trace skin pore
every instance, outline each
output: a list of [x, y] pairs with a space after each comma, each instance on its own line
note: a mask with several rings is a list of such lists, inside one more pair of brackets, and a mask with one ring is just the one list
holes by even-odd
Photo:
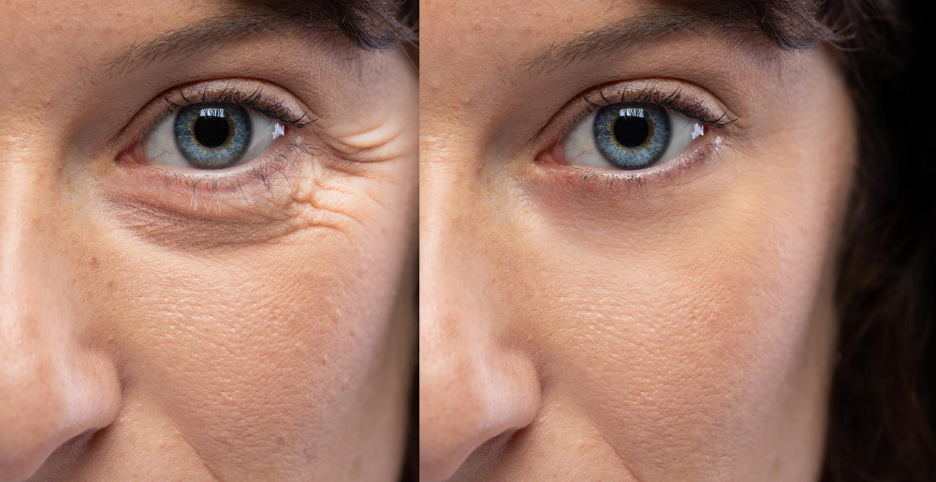
[[[414, 68], [399, 48], [361, 49], [334, 29], [303, 31], [284, 24], [193, 47], [191, 36], [174, 51], [147, 58], [143, 53], [168, 35], [238, 18], [255, 7], [249, 2], [124, 2], [100, 1], [0, 2], [0, 172], [0, 460], [0, 480], [396, 480], [402, 462], [415, 337], [416, 161], [417, 80]], [[268, 109], [315, 121], [304, 126], [287, 124], [262, 154], [230, 169], [207, 172], [161, 164], [135, 149], [172, 105], [203, 99], [247, 98], [257, 92]]]
[[[833, 56], [821, 49], [781, 50], [754, 31], [702, 23], [676, 28], [693, 11], [650, 2], [597, 0], [577, 3], [573, 10], [565, 2], [445, 2], [429, 0], [422, 3], [420, 119], [420, 477], [424, 480], [791, 480], [815, 480], [822, 460], [828, 388], [833, 362], [835, 332], [832, 293], [836, 254], [856, 152], [854, 112]], [[733, 123], [710, 127], [668, 170], [645, 174], [567, 165], [547, 155], [575, 125], [587, 103], [628, 89], [628, 85], [652, 85], [664, 96], [688, 92]]]

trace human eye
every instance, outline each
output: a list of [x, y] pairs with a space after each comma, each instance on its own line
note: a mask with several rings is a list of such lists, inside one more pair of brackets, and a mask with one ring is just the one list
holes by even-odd
[[319, 118], [297, 97], [283, 87], [261, 79], [231, 78], [191, 82], [175, 86], [157, 95], [135, 114], [112, 141], [116, 153], [115, 176], [109, 187], [110, 198], [123, 208], [138, 207], [135, 211], [199, 218], [240, 222], [247, 218], [282, 219], [310, 187], [314, 173], [320, 175], [330, 167], [348, 169], [349, 159], [334, 151], [324, 130], [311, 128]]
[[198, 102], [180, 107], [173, 113], [164, 117], [141, 143], [143, 157], [153, 165], [167, 165], [197, 169], [224, 169], [251, 161], [267, 151], [278, 137], [285, 135], [286, 125], [284, 121], [271, 118], [241, 103], [229, 102]]
[[286, 99], [287, 95], [268, 85], [247, 81], [210, 82], [199, 86], [178, 87], [162, 95], [156, 102], [161, 108], [153, 114], [135, 146], [122, 158], [123, 162], [154, 166], [167, 166], [193, 171], [211, 171], [227, 169], [254, 161], [270, 151], [277, 139], [309, 125], [314, 121], [309, 114]]
[[[263, 79], [230, 78], [198, 81], [176, 85], [156, 94], [123, 123], [107, 148], [114, 154], [104, 166], [109, 176], [103, 192], [107, 207], [133, 232], [149, 240], [171, 246], [217, 246], [256, 242], [283, 236], [307, 226], [322, 226], [340, 218], [320, 202], [310, 202], [321, 190], [340, 184], [360, 168], [355, 157], [338, 152], [339, 141], [333, 140], [326, 128], [319, 128], [321, 117], [288, 89]], [[352, 173], [342, 178], [338, 173]]]
[[714, 155], [721, 148], [723, 139], [719, 132], [728, 127], [736, 120], [718, 101], [698, 87], [676, 81], [629, 82], [599, 86], [583, 94], [557, 117], [565, 120], [551, 145], [536, 158], [540, 162], [553, 165], [566, 166], [585, 172], [583, 180], [594, 177], [609, 176], [643, 183], [656, 179], [672, 179], [675, 174]]

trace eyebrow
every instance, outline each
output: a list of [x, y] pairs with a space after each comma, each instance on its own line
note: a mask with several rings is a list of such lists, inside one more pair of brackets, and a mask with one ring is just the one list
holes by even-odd
[[813, 31], [814, 24], [792, 15], [778, 22], [752, 16], [750, 11], [737, 11], [724, 4], [718, 6], [688, 10], [654, 10], [585, 31], [569, 39], [550, 45], [540, 54], [521, 60], [521, 65], [531, 74], [541, 74], [587, 60], [603, 59], [631, 48], [650, 43], [678, 34], [699, 34], [718, 31], [732, 33], [744, 41], [751, 42], [758, 36], [781, 48], [801, 49], [814, 45], [821, 40], [817, 32]]
[[380, 49], [396, 44], [415, 41], [415, 34], [403, 23], [394, 17], [394, 13], [380, 1], [350, 0], [324, 2], [303, 0], [267, 0], [263, 1], [245, 2], [252, 7], [237, 9], [164, 32], [151, 39], [131, 45], [121, 54], [101, 61], [106, 72], [113, 75], [120, 75], [163, 61], [183, 58], [194, 55], [221, 44], [232, 43], [260, 34], [269, 33], [281, 35], [301, 35], [313, 39], [312, 32], [338, 36], [344, 35], [358, 47]]
[[188, 57], [223, 43], [233, 43], [248, 37], [263, 33], [274, 33], [278, 34], [301, 33], [309, 27], [301, 25], [291, 15], [279, 15], [275, 13], [252, 13], [231, 13], [203, 19], [195, 23], [164, 32], [149, 40], [131, 45], [120, 55], [102, 60], [105, 71], [114, 75], [124, 74], [163, 61]]

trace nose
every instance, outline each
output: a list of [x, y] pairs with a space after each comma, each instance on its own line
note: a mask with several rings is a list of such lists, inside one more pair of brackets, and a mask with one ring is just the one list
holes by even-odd
[[[28, 196], [16, 197], [13, 188], [3, 196], [0, 215], [0, 480], [19, 480], [31, 477], [57, 448], [74, 438], [107, 426], [118, 414], [120, 391], [115, 368], [106, 356], [91, 346], [87, 316], [82, 316], [82, 303], [75, 287], [77, 276], [61, 233], [54, 228], [54, 220], [23, 205], [32, 205]], [[56, 211], [47, 203], [42, 203], [50, 211]]]
[[491, 292], [497, 291], [493, 264], [486, 261], [478, 245], [476, 224], [444, 206], [465, 206], [452, 200], [432, 199], [433, 187], [425, 190], [421, 184], [420, 239], [419, 461], [421, 480], [442, 480], [451, 477], [474, 453], [485, 458], [495, 456], [515, 432], [524, 428], [536, 418], [540, 402], [540, 386], [534, 363], [510, 328], [507, 311]]

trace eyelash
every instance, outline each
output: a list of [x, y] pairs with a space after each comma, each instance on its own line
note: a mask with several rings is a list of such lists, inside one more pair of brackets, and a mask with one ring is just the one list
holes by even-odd
[[220, 90], [209, 92], [207, 85], [196, 98], [186, 97], [184, 89], [179, 85], [173, 90], [183, 102], [174, 102], [170, 99], [168, 94], [163, 94], [162, 97], [167, 106], [160, 115], [154, 116], [154, 120], [144, 131], [142, 138], [156, 125], [166, 117], [187, 106], [204, 103], [228, 103], [241, 106], [296, 128], [301, 129], [314, 123], [317, 119], [311, 119], [308, 113], [304, 112], [295, 118], [285, 106], [285, 101], [275, 101], [264, 95], [262, 86], [258, 86], [254, 91], [248, 94], [232, 86], [227, 86]]
[[[548, 147], [536, 156], [537, 160], [558, 148], [561, 143], [577, 124], [602, 107], [624, 103], [647, 103], [667, 108], [714, 129], [722, 129], [732, 126], [739, 118], [732, 117], [726, 112], [717, 114], [707, 107], [704, 101], [685, 94], [683, 88], [679, 86], [668, 90], [659, 89], [657, 84], [649, 84], [637, 89], [629, 89], [625, 87], [622, 92], [609, 96], [605, 94], [605, 86], [599, 85], [579, 95], [586, 107], [574, 115], [560, 130]], [[680, 174], [704, 162], [712, 156], [720, 156], [721, 150], [725, 147], [722, 135], [717, 137], [704, 146], [696, 147], [692, 152], [682, 155], [678, 161], [640, 171], [606, 171], [583, 166], [563, 165], [567, 175], [571, 171], [575, 171], [569, 180], [575, 182], [585, 183], [592, 180], [599, 180], [611, 190], [616, 186], [625, 186], [628, 195], [634, 183], [643, 189], [652, 184], [669, 182], [673, 183]], [[540, 164], [556, 164], [558, 163], [540, 162]]]
[[269, 94], [262, 84], [248, 89], [227, 83], [243, 82], [239, 79], [221, 81], [224, 85], [209, 80], [203, 88], [192, 88], [181, 85], [163, 93], [138, 115], [146, 116], [147, 120], [134, 129], [135, 134], [129, 133], [130, 145], [117, 156], [117, 161], [134, 165], [143, 169], [135, 169], [137, 181], [158, 182], [160, 194], [174, 186], [183, 188], [191, 194], [192, 203], [198, 203], [199, 196], [208, 193], [217, 196], [223, 193], [229, 193], [248, 199], [245, 188], [255, 182], [268, 195], [273, 195], [272, 181], [281, 176], [287, 185], [292, 185], [287, 172], [296, 170], [299, 166], [294, 160], [297, 156], [318, 156], [318, 147], [305, 143], [299, 138], [278, 148], [271, 146], [270, 151], [275, 149], [280, 152], [262, 154], [261, 162], [247, 162], [239, 169], [234, 167], [231, 172], [192, 172], [133, 161], [146, 137], [165, 119], [184, 107], [204, 103], [226, 103], [238, 105], [298, 130], [306, 128], [318, 120], [301, 107], [287, 107], [287, 101], [275, 94]]
[[273, 194], [272, 183], [274, 177], [281, 176], [288, 185], [292, 184], [288, 175], [289, 168], [295, 168], [293, 157], [299, 155], [317, 156], [310, 147], [297, 143], [292, 143], [268, 161], [252, 167], [248, 170], [237, 175], [218, 177], [207, 175], [189, 174], [161, 167], [158, 170], [162, 178], [163, 189], [167, 189], [173, 185], [183, 185], [192, 195], [192, 202], [197, 203], [199, 186], [205, 186], [209, 192], [219, 195], [223, 192], [231, 192], [238, 193], [246, 201], [250, 202], [244, 188], [245, 182], [256, 181], [261, 182], [267, 193]]

